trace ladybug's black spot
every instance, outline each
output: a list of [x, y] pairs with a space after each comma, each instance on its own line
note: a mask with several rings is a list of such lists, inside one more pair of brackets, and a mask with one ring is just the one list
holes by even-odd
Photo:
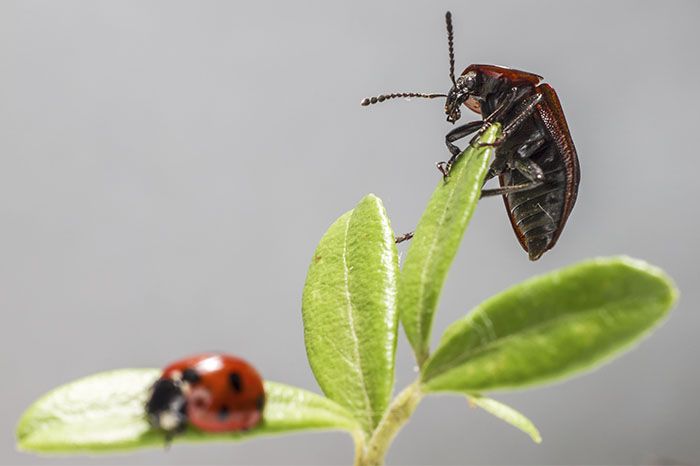
[[243, 385], [242, 380], [240, 376], [241, 375], [236, 372], [233, 372], [229, 373], [229, 382], [231, 387], [234, 391], [239, 393], [243, 391]]
[[207, 403], [205, 399], [201, 397], [195, 397], [192, 401], [193, 405], [197, 408], [200, 409], [206, 409], [207, 405]]
[[256, 401], [256, 407], [258, 411], [262, 411], [265, 405], [265, 400], [266, 402], [265, 395], [263, 394], [261, 395], [260, 395]]
[[229, 414], [229, 410], [228, 406], [224, 405], [219, 409], [218, 416], [220, 420], [225, 420], [228, 418]]
[[186, 382], [193, 384], [196, 383], [200, 381], [200, 377], [198, 373], [192, 368], [186, 368], [182, 373], [182, 379], [185, 383]]

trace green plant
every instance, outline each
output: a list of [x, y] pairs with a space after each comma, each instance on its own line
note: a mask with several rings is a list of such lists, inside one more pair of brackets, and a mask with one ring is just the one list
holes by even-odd
[[[525, 281], [489, 299], [449, 327], [432, 353], [429, 346], [433, 318], [447, 273], [478, 199], [493, 149], [486, 147], [468, 149], [458, 160], [447, 183], [440, 183], [421, 219], [401, 270], [392, 229], [380, 199], [369, 194], [352, 210], [341, 216], [326, 232], [313, 255], [304, 290], [302, 307], [308, 360], [326, 397], [280, 383], [266, 382], [268, 400], [262, 425], [244, 433], [210, 434], [189, 429], [174, 442], [243, 440], [261, 435], [320, 429], [345, 430], [355, 439], [355, 465], [381, 465], [392, 440], [424, 396], [444, 392], [455, 393], [529, 434], [536, 443], [541, 437], [534, 425], [518, 411], [481, 394], [486, 392], [530, 386], [565, 377], [601, 364], [640, 339], [665, 317], [678, 296], [671, 279], [660, 270], [641, 261], [623, 257], [594, 259]], [[151, 430], [144, 417], [143, 406], [148, 388], [159, 374], [157, 369], [124, 369], [91, 376], [57, 388], [33, 404], [24, 414], [17, 429], [18, 446], [21, 450], [45, 453], [95, 453], [163, 446], [163, 435]], [[399, 320], [414, 351], [420, 370], [419, 378], [392, 399], [395, 354]], [[496, 124], [483, 134], [482, 142], [492, 142], [501, 130]]]

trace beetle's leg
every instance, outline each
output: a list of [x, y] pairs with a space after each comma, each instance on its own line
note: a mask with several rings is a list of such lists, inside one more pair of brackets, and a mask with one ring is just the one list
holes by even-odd
[[437, 165], [438, 170], [442, 173], [445, 179], [448, 175], [451, 167], [461, 152], [461, 149], [453, 143], [475, 132], [481, 128], [483, 124], [483, 121], [477, 120], [465, 124], [451, 130], [445, 137], [445, 142], [451, 154], [451, 158], [446, 162], [439, 162]]
[[483, 126], [484, 122], [480, 120], [476, 120], [465, 124], [453, 129], [445, 135], [445, 142], [452, 156], [452, 157], [448, 163], [454, 162], [457, 156], [463, 151], [453, 143], [477, 131]]
[[486, 197], [495, 196], [514, 193], [517, 192], [526, 191], [534, 188], [539, 186], [544, 182], [538, 181], [534, 181], [532, 182], [524, 183], [516, 185], [504, 186], [498, 188], [488, 189], [483, 189], [481, 192], [481, 198]]
[[542, 132], [537, 131], [524, 142], [515, 152], [515, 156], [511, 162], [513, 168], [531, 181], [544, 181], [544, 175], [543, 171], [539, 165], [529, 158], [545, 145], [546, 140]]
[[[543, 132], [537, 131], [531, 136], [515, 151], [516, 155], [515, 160], [508, 162], [507, 157], [502, 157], [497, 153], [489, 169], [485, 178], [484, 184], [489, 180], [499, 175], [505, 170], [507, 166], [517, 169], [526, 176], [529, 176], [518, 168], [521, 167], [526, 170], [529, 162], [519, 159], [527, 159], [541, 148], [546, 141]], [[533, 169], [535, 172], [540, 168], [535, 163]], [[540, 178], [536, 176], [530, 180], [534, 181]]]
[[528, 117], [530, 117], [535, 111], [537, 106], [543, 97], [542, 94], [536, 94], [525, 100], [523, 108], [503, 130], [499, 140], [503, 140], [518, 129]]
[[484, 184], [489, 180], [501, 174], [506, 168], [506, 161], [505, 157], [501, 157], [497, 152], [488, 170], [484, 180]]
[[514, 118], [505, 126], [497, 140], [492, 143], [475, 143], [475, 147], [493, 146], [496, 147], [501, 144], [525, 122], [527, 118], [531, 116], [535, 111], [537, 106], [542, 98], [542, 94], [535, 94], [525, 100], [524, 106]]
[[529, 89], [524, 87], [512, 87], [501, 104], [489, 115], [484, 118], [482, 127], [479, 130], [477, 134], [469, 144], [473, 144], [485, 131], [491, 124], [499, 119], [506, 111], [510, 110], [512, 106], [524, 93], [529, 92]]
[[486, 122], [493, 122], [507, 110], [509, 110], [515, 101], [518, 94], [520, 88], [516, 87], [512, 87], [501, 104], [489, 115], [483, 120]]
[[541, 130], [537, 130], [532, 133], [531, 136], [526, 139], [514, 153], [521, 158], [528, 158], [538, 151], [546, 141], [544, 132]]
[[[529, 182], [516, 185], [504, 186], [498, 188], [482, 190], [481, 197], [500, 195], [529, 190], [544, 184], [544, 174], [542, 168], [529, 157], [539, 150], [546, 141], [542, 133], [537, 132], [525, 141], [516, 151], [516, 155], [511, 162], [512, 168], [516, 170], [529, 180]], [[500, 166], [496, 165], [499, 160], [498, 155], [489, 170], [487, 178], [495, 176], [503, 172], [505, 162], [501, 162]]]

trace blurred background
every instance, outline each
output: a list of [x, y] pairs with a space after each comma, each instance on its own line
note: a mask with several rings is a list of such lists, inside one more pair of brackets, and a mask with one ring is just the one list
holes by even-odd
[[[265, 377], [318, 391], [305, 357], [300, 306], [305, 273], [315, 245], [327, 227], [369, 191], [382, 197], [397, 233], [412, 230], [440, 177], [433, 164], [448, 157], [443, 138], [448, 129], [440, 101], [398, 101], [364, 109], [361, 98], [384, 91], [447, 91], [450, 85], [443, 13], [453, 11], [458, 72], [471, 63], [499, 63], [544, 75], [559, 93], [580, 158], [582, 179], [578, 202], [557, 247], [532, 264], [520, 248], [499, 198], [481, 201], [451, 272], [434, 326], [434, 336], [484, 298], [526, 278], [592, 256], [626, 254], [645, 259], [669, 271], [682, 291], [680, 303], [664, 326], [636, 350], [593, 373], [553, 386], [495, 396], [529, 415], [544, 435], [542, 445], [455, 397], [427, 398], [387, 456], [390, 464], [700, 464], [700, 414], [698, 242], [698, 143], [700, 2], [449, 1], [445, 2], [4, 1], [0, 5], [0, 348], [0, 463], [23, 465], [350, 464], [352, 441], [342, 433], [319, 433], [259, 439], [243, 444], [184, 446], [112, 457], [42, 458], [14, 451], [14, 426], [23, 409], [50, 388], [88, 374], [121, 367], [160, 367], [179, 357], [211, 348], [236, 353], [254, 362]], [[397, 362], [397, 388], [415, 378], [410, 350], [401, 334]]]

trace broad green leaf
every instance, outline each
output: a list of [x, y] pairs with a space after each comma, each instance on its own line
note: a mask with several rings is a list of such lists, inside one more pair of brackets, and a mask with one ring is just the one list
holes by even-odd
[[521, 413], [511, 407], [493, 399], [476, 395], [471, 395], [468, 397], [469, 403], [479, 407], [522, 431], [531, 437], [534, 442], [540, 444], [542, 440], [540, 433], [534, 424], [526, 417]]
[[[493, 149], [487, 146], [478, 149], [470, 146], [457, 160], [451, 170], [446, 183], [441, 180], [420, 220], [409, 248], [399, 278], [399, 290], [398, 307], [401, 321], [418, 360], [421, 365], [428, 356], [433, 317], [447, 273], [455, 256], [464, 233], [478, 201]], [[500, 133], [500, 125], [493, 125], [481, 136], [480, 143], [492, 143]]]
[[676, 301], [677, 293], [671, 279], [660, 270], [644, 262], [624, 257], [591, 260], [528, 280], [485, 301], [467, 316], [449, 327], [432, 357], [424, 367], [422, 378], [426, 391], [482, 392], [488, 390], [522, 387], [561, 378], [593, 367], [609, 359], [638, 340], [663, 319]]
[[[161, 371], [154, 369], [123, 369], [91, 375], [55, 389], [34, 403], [23, 415], [17, 428], [18, 449], [39, 453], [105, 453], [151, 447], [163, 448], [165, 444], [164, 436], [161, 432], [151, 429], [144, 416], [144, 405], [148, 390]], [[306, 430], [343, 430], [353, 433], [359, 431], [359, 426], [345, 409], [332, 401], [308, 391], [277, 383], [265, 382], [267, 400], [262, 424], [247, 432], [218, 434], [206, 433], [193, 429], [175, 437], [174, 442], [236, 441], [258, 436]]]
[[393, 388], [397, 325], [396, 296], [398, 261], [393, 232], [380, 199], [369, 194], [351, 211], [343, 215], [330, 227], [319, 243], [310, 265], [304, 290], [302, 305], [307, 355], [317, 381], [326, 395], [352, 411], [368, 434], [377, 425], [388, 405]]

